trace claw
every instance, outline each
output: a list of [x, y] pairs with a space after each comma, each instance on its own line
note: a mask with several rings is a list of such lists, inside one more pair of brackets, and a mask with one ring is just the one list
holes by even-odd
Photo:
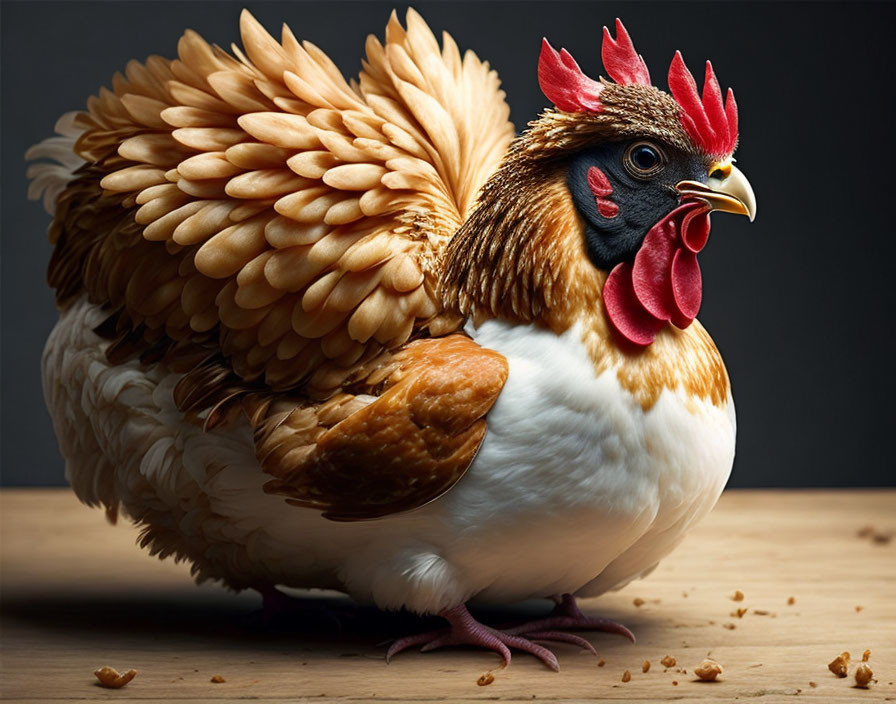
[[531, 640], [516, 634], [507, 633], [487, 627], [474, 619], [463, 604], [442, 612], [441, 616], [450, 622], [450, 627], [406, 637], [396, 641], [391, 645], [386, 654], [387, 663], [398, 653], [410, 647], [422, 645], [421, 652], [428, 652], [442, 647], [456, 645], [469, 645], [481, 647], [497, 652], [502, 658], [504, 668], [511, 663], [511, 648], [532, 654], [554, 671], [559, 671], [559, 664], [556, 657], [549, 649], [535, 643]]
[[607, 619], [592, 617], [585, 617], [578, 619], [571, 617], [550, 617], [527, 623], [510, 629], [506, 629], [505, 632], [512, 635], [529, 635], [532, 631], [556, 630], [560, 629], [589, 630], [601, 631], [621, 635], [635, 643], [635, 637], [630, 630], [620, 623]]
[[543, 619], [530, 622], [502, 630], [506, 633], [516, 635], [526, 635], [530, 637], [533, 632], [554, 631], [569, 629], [582, 631], [591, 630], [600, 631], [622, 635], [635, 643], [635, 636], [627, 627], [610, 619], [586, 616], [578, 607], [574, 596], [570, 594], [564, 594], [562, 598], [552, 597], [557, 604], [553, 614]]
[[475, 620], [463, 604], [444, 611], [439, 614], [449, 622], [450, 627], [399, 639], [390, 646], [386, 654], [387, 663], [395, 655], [410, 647], [421, 645], [421, 652], [428, 652], [443, 647], [457, 645], [470, 645], [485, 648], [496, 652], [501, 656], [505, 667], [511, 662], [511, 648], [532, 654], [554, 671], [559, 671], [559, 664], [555, 655], [547, 648], [534, 641], [573, 644], [595, 655], [598, 655], [591, 643], [577, 635], [565, 632], [565, 629], [580, 630], [597, 630], [623, 635], [634, 642], [634, 635], [625, 626], [609, 619], [587, 616], [582, 613], [572, 595], [566, 594], [555, 599], [557, 606], [553, 614], [546, 618], [509, 628], [495, 629], [484, 625]]
[[394, 641], [387, 651], [386, 656], [386, 662], [389, 663], [394, 656], [406, 649], [418, 645], [425, 645], [433, 639], [438, 638], [448, 633], [450, 629], [444, 628], [436, 630], [402, 638]]
[[541, 641], [574, 644], [596, 656], [597, 652], [589, 641], [577, 635], [560, 631], [545, 631], [543, 632], [527, 632], [526, 634], [529, 640], [536, 641]]

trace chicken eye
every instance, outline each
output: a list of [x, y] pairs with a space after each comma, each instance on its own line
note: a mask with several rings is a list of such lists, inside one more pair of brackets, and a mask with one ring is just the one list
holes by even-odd
[[642, 141], [629, 145], [624, 154], [623, 163], [627, 171], [633, 176], [640, 179], [652, 177], [663, 169], [666, 163], [665, 155], [657, 146], [649, 142]]

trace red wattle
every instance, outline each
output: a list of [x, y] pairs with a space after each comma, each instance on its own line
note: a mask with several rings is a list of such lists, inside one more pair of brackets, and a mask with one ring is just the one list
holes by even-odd
[[653, 342], [658, 331], [668, 322], [681, 329], [688, 327], [697, 315], [702, 301], [702, 278], [696, 254], [705, 246], [709, 232], [709, 209], [702, 201], [688, 201], [679, 206], [650, 229], [633, 261], [617, 264], [606, 280], [603, 291], [604, 305], [612, 325], [624, 338], [636, 345], [645, 346]]
[[671, 262], [678, 244], [678, 235], [675, 219], [664, 218], [648, 232], [634, 260], [632, 275], [633, 288], [637, 299], [652, 316], [665, 321], [669, 321], [675, 308], [671, 285]]
[[705, 207], [700, 207], [688, 212], [683, 219], [681, 227], [681, 239], [688, 250], [695, 254], [700, 252], [705, 246], [709, 236], [710, 228], [709, 210]]
[[[671, 268], [671, 281], [674, 300], [678, 310], [689, 325], [698, 314], [702, 300], [702, 276], [696, 254], [685, 249], [679, 249], [674, 256]], [[683, 326], [676, 322], [677, 327], [683, 328], [688, 325]]]
[[665, 323], [651, 315], [640, 303], [635, 295], [632, 283], [632, 265], [628, 262], [622, 262], [614, 267], [604, 284], [603, 293], [604, 306], [613, 327], [626, 339], [635, 345], [646, 346], [653, 342], [657, 333]]

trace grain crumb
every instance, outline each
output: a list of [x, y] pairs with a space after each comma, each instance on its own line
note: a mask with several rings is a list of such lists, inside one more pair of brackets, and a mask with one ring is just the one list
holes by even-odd
[[787, 600], [787, 605], [794, 605], [795, 603], [795, 598], [792, 596], [790, 596]]
[[723, 671], [719, 663], [711, 659], [705, 659], [701, 664], [694, 669], [694, 673], [703, 681], [715, 681], [717, 678]]
[[126, 685], [137, 675], [137, 669], [131, 669], [124, 673], [120, 673], [112, 667], [105, 666], [96, 670], [94, 674], [98, 680], [100, 685], [107, 688], [120, 688]]
[[873, 525], [867, 525], [857, 531], [857, 537], [864, 539], [870, 539], [871, 543], [882, 544], [889, 544], [894, 536], [894, 531], [883, 531], [877, 530]]
[[606, 663], [605, 660], [601, 659], [600, 658], [597, 664], [598, 667], [604, 667]]
[[669, 668], [674, 667], [677, 662], [675, 658], [667, 654], [660, 662], [664, 667]]
[[741, 618], [746, 614], [748, 609], [746, 608], [738, 608], [737, 610], [730, 613], [730, 616], [734, 617]]
[[736, 590], [734, 594], [731, 598], [734, 601], [738, 602], [743, 601], [745, 597], [744, 593], [740, 590]]
[[862, 659], [863, 662], [867, 662], [870, 658], [871, 654], [871, 649], [867, 649], [863, 652]]
[[770, 611], [762, 609], [753, 609], [753, 613], [756, 615], [770, 615], [771, 613]]
[[873, 672], [870, 667], [864, 661], [858, 665], [855, 671], [854, 676], [856, 684], [856, 687], [863, 688], [867, 688], [873, 677]]
[[494, 675], [490, 672], [484, 672], [477, 680], [477, 686], [486, 686], [492, 684], [494, 681]]
[[672, 683], [673, 686], [677, 686], [678, 685], [678, 681], [673, 680]]
[[864, 607], [860, 605], [856, 605], [855, 607], [855, 611], [857, 612], [861, 612], [862, 611]]
[[817, 688], [817, 683], [813, 681], [810, 681], [808, 685], [812, 688]]
[[828, 664], [829, 670], [837, 676], [844, 679], [848, 673], [848, 666], [850, 659], [850, 655], [848, 651], [844, 651]]
[[215, 683], [224, 683], [227, 681], [226, 680], [223, 676], [219, 675], [214, 675], [210, 678], [210, 682]]
[[622, 676], [622, 682], [626, 683], [630, 681], [631, 679], [631, 674], [629, 670], [625, 670]]
[[723, 627], [729, 630], [733, 630], [737, 627], [734, 623], [725, 623], [727, 624], [723, 624]]
[[643, 605], [645, 602], [645, 600], [639, 597], [637, 597], [633, 599], [633, 603], [635, 607], [639, 607]]
[[642, 671], [643, 673], [647, 673], [649, 671], [650, 667], [650, 662], [646, 659], [642, 664]]

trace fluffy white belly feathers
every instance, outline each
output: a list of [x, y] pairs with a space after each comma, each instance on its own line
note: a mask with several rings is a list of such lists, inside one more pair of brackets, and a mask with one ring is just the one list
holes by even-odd
[[250, 429], [245, 422], [207, 432], [186, 421], [171, 397], [178, 375], [131, 361], [113, 367], [104, 357], [105, 343], [90, 330], [104, 318], [101, 310], [81, 300], [63, 313], [48, 342], [43, 361], [45, 393], [73, 487], [83, 502], [121, 505], [125, 512], [146, 525], [152, 551], [189, 558], [199, 579], [220, 579], [237, 588], [270, 583], [343, 589], [359, 601], [432, 614], [467, 600], [501, 602], [566, 593], [592, 596], [620, 586], [650, 570], [714, 504], [731, 470], [736, 423], [730, 398], [724, 409], [667, 388], [647, 412], [620, 384], [612, 369], [595, 376], [577, 326], [561, 336], [533, 327], [490, 321], [468, 331], [480, 345], [497, 350], [509, 360], [509, 379], [490, 413], [485, 441], [468, 472], [446, 495], [418, 509], [372, 521], [345, 523], [324, 520], [316, 511], [291, 506], [261, 489], [267, 478], [256, 462]]

